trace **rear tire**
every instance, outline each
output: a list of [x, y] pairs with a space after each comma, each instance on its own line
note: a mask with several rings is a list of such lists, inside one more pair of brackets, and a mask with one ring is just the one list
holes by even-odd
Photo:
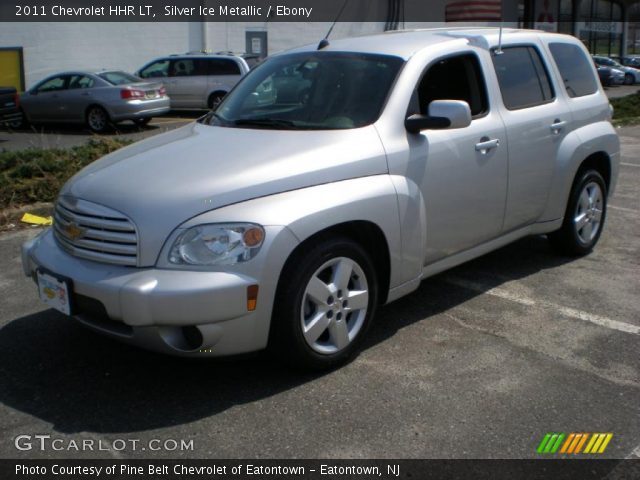
[[635, 77], [631, 74], [627, 73], [625, 76], [624, 80], [624, 84], [627, 85], [633, 85], [635, 82]]
[[607, 200], [607, 189], [603, 178], [598, 171], [591, 169], [579, 171], [574, 182], [567, 206], [562, 226], [559, 230], [548, 235], [551, 244], [559, 253], [571, 256], [582, 256], [590, 253], [597, 243], [603, 230], [606, 216]]
[[315, 244], [296, 252], [282, 272], [274, 306], [270, 336], [269, 347], [272, 352], [296, 368], [308, 370], [324, 370], [334, 368], [347, 362], [360, 346], [374, 316], [378, 300], [378, 281], [372, 261], [364, 249], [347, 237], [325, 238]]
[[104, 133], [109, 130], [111, 126], [111, 122], [108, 114], [105, 109], [99, 106], [92, 106], [87, 110], [86, 117], [86, 124], [88, 128], [92, 131], [96, 133]]

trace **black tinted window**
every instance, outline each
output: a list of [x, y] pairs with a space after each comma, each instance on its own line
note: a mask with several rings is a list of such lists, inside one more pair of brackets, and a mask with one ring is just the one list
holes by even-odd
[[208, 59], [209, 69], [209, 75], [240, 75], [240, 69], [238, 65], [234, 60], [228, 59]]
[[197, 59], [186, 58], [180, 59], [172, 60], [170, 68], [170, 77], [191, 76], [204, 76], [208, 74], [206, 60], [202, 59]]
[[94, 85], [94, 80], [88, 76], [76, 75], [72, 75], [69, 80], [68, 89], [88, 88], [92, 88]]
[[535, 48], [527, 46], [521, 47], [508, 47], [503, 49], [502, 53], [493, 52], [493, 61], [496, 71], [504, 103], [509, 110], [513, 110], [535, 106], [551, 101], [554, 97], [553, 91], [549, 77], [538, 52]]
[[589, 60], [584, 53], [578, 46], [564, 43], [551, 43], [549, 47], [555, 62], [562, 76], [565, 86], [570, 97], [579, 97], [595, 93], [598, 88], [593, 71]]
[[417, 89], [420, 113], [427, 114], [429, 105], [433, 100], [463, 100], [469, 104], [472, 116], [477, 117], [487, 112], [488, 106], [484, 78], [477, 57], [471, 54], [441, 59], [430, 67], [422, 79]]

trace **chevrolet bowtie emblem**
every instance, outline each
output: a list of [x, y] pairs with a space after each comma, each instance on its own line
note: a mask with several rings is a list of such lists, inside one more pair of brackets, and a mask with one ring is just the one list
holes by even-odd
[[74, 223], [71, 223], [63, 227], [63, 229], [67, 236], [72, 240], [76, 240], [84, 235], [85, 231], [86, 230]]

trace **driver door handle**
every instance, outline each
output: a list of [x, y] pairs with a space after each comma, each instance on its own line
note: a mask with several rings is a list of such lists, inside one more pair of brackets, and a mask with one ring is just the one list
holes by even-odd
[[567, 122], [565, 121], [561, 121], [560, 119], [556, 119], [552, 125], [550, 126], [552, 133], [556, 135], [560, 133], [567, 124]]
[[480, 139], [480, 142], [475, 145], [475, 150], [479, 152], [483, 155], [486, 155], [491, 149], [496, 148], [500, 145], [499, 139], [491, 139], [488, 137], [484, 137]]

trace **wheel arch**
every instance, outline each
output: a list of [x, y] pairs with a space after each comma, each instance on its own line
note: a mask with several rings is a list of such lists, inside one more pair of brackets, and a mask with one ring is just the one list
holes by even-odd
[[391, 263], [389, 245], [382, 229], [372, 221], [364, 220], [353, 220], [329, 226], [316, 232], [299, 243], [289, 255], [283, 267], [278, 280], [278, 288], [279, 288], [288, 269], [293, 267], [302, 253], [313, 245], [329, 238], [342, 237], [352, 240], [367, 252], [375, 268], [378, 282], [378, 301], [379, 305], [386, 303], [390, 285]]
[[93, 103], [88, 104], [85, 109], [84, 112], [84, 118], [86, 122], [86, 120], [90, 109], [94, 107], [98, 107], [105, 111], [108, 117], [108, 120], [111, 121], [111, 114], [107, 108], [103, 105], [99, 103], [95, 102], [91, 102]]
[[212, 98], [216, 95], [222, 95], [223, 97], [229, 92], [218, 88], [213, 90], [207, 95], [207, 105], [210, 109], [212, 105]]
[[617, 179], [620, 157], [620, 146], [617, 134], [613, 126], [607, 121], [587, 125], [572, 132], [566, 136], [559, 148], [556, 167], [545, 211], [538, 221], [547, 222], [563, 218], [571, 190], [577, 177], [582, 170], [590, 167], [595, 169], [602, 175], [605, 180], [608, 196], [614, 191]]

